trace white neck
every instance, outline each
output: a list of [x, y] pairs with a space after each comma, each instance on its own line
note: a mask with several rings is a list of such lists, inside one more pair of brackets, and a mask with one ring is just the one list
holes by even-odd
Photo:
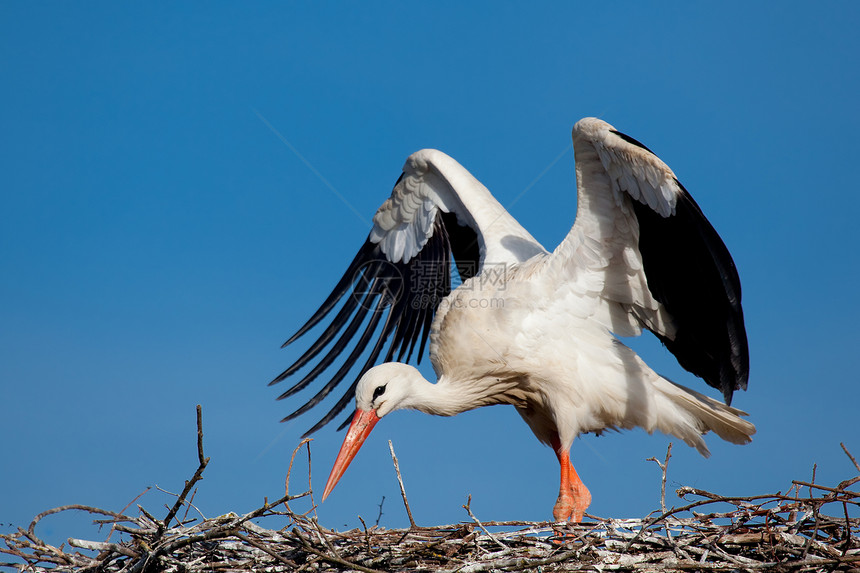
[[443, 377], [435, 384], [428, 381], [419, 373], [410, 378], [408, 394], [399, 407], [413, 409], [433, 415], [451, 416], [482, 406], [497, 404], [516, 403], [509, 392], [518, 385], [513, 381], [506, 381], [491, 377], [474, 380], [453, 380]]

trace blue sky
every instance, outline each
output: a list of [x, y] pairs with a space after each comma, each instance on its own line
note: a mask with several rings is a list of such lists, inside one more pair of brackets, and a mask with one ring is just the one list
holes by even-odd
[[[543, 245], [554, 248], [574, 222], [575, 200], [570, 128], [581, 116], [599, 116], [649, 146], [670, 165], [724, 238], [740, 270], [751, 353], [750, 390], [734, 397], [759, 428], [752, 445], [737, 447], [710, 436], [710, 460], [675, 440], [669, 486], [689, 485], [733, 495], [785, 491], [794, 479], [809, 479], [816, 463], [819, 481], [836, 482], [854, 474], [839, 441], [860, 456], [860, 381], [856, 365], [860, 258], [857, 247], [860, 57], [857, 3], [565, 3], [530, 6], [495, 2], [338, 4], [0, 3], [0, 377], [5, 437], [0, 455], [0, 532], [54, 506], [76, 503], [120, 510], [149, 485], [177, 492], [196, 467], [194, 406], [203, 405], [206, 454], [212, 458], [194, 502], [206, 516], [249, 511], [281, 494], [291, 451], [323, 410], [286, 425], [277, 421], [304, 401], [278, 402], [266, 383], [298, 356], [302, 347], [278, 349], [322, 301], [366, 237], [371, 216], [388, 194], [407, 155], [423, 147], [442, 148], [474, 173]], [[324, 525], [341, 528], [375, 521], [384, 495], [382, 526], [407, 525], [386, 441], [394, 440], [414, 516], [422, 526], [468, 520], [461, 506], [471, 493], [473, 511], [481, 520], [547, 520], [558, 490], [558, 464], [511, 409], [496, 406], [449, 419], [399, 412], [383, 420], [318, 515]], [[579, 440], [572, 460], [593, 495], [592, 514], [636, 518], [659, 507], [659, 469], [645, 458], [663, 457], [669, 438], [637, 431]], [[313, 488], [320, 492], [344, 434], [327, 427], [313, 441]], [[635, 345], [657, 370], [698, 390], [706, 389], [652, 339]], [[89, 535], [75, 518], [53, 517], [38, 532], [55, 541]], [[170, 497], [151, 491], [138, 502], [157, 514]], [[299, 465], [294, 490], [302, 489], [307, 466]]]

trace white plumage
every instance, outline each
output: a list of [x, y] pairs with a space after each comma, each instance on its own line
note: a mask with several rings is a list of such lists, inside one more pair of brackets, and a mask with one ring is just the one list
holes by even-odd
[[[724, 244], [671, 170], [645, 146], [598, 119], [585, 118], [573, 128], [577, 186], [577, 214], [572, 230], [552, 254], [539, 244], [464, 167], [440, 151], [424, 149], [410, 156], [392, 193], [377, 211], [368, 240], [328, 299], [287, 345], [316, 325], [349, 293], [330, 325], [301, 358], [272, 383], [280, 381], [314, 360], [331, 343], [331, 349], [282, 399], [304, 388], [346, 349], [370, 313], [370, 318], [338, 373], [288, 420], [320, 402], [347, 374], [366, 348], [372, 349], [359, 378], [311, 432], [329, 422], [355, 394], [356, 414], [326, 487], [327, 497], [377, 420], [393, 410], [407, 408], [444, 416], [491, 404], [513, 404], [539, 440], [553, 447], [561, 465], [561, 487], [553, 515], [559, 520], [580, 520], [591, 498], [569, 461], [570, 445], [580, 433], [636, 427], [675, 435], [708, 456], [702, 434], [712, 430], [730, 443], [747, 443], [756, 429], [728, 404], [734, 390], [747, 388], [748, 354], [737, 272]], [[675, 354], [681, 365], [724, 393], [726, 404], [664, 379], [615, 337], [640, 335], [643, 328], [650, 330]], [[438, 380], [434, 385], [407, 363], [420, 338], [419, 360], [429, 334], [429, 355]], [[449, 272], [452, 257], [464, 282], [452, 292]], [[385, 363], [374, 367], [390, 337]]]

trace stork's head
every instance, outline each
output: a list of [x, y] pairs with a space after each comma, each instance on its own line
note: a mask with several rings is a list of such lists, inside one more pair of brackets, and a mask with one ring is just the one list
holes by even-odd
[[423, 380], [423, 378], [416, 368], [407, 364], [391, 362], [379, 365], [369, 369], [359, 381], [356, 388], [356, 407], [358, 411], [375, 411], [376, 415], [380, 418], [393, 411], [399, 409], [411, 407], [410, 400], [413, 381], [417, 378]]
[[378, 421], [387, 414], [395, 410], [412, 407], [410, 400], [413, 384], [416, 379], [425, 380], [414, 367], [400, 363], [385, 363], [369, 369], [360, 379], [356, 388], [356, 409], [353, 419], [325, 486], [322, 498], [323, 502], [333, 489]]

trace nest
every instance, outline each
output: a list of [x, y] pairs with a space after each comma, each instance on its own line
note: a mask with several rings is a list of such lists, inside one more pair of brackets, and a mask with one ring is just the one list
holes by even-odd
[[[0, 552], [16, 557], [20, 562], [0, 564], [26, 571], [133, 573], [173, 572], [380, 571], [447, 571], [463, 573], [485, 571], [856, 571], [860, 572], [860, 518], [854, 517], [860, 505], [860, 493], [849, 489], [860, 480], [860, 466], [843, 444], [859, 475], [831, 487], [795, 480], [789, 492], [745, 497], [727, 497], [685, 486], [676, 491], [687, 505], [665, 509], [665, 484], [671, 444], [663, 463], [655, 459], [663, 471], [662, 510], [643, 519], [610, 519], [591, 516], [581, 524], [556, 524], [548, 522], [480, 522], [467, 504], [463, 506], [472, 521], [450, 525], [389, 530], [375, 526], [341, 532], [323, 527], [308, 513], [293, 512], [289, 502], [306, 497], [313, 503], [312, 490], [283, 497], [243, 515], [229, 514], [210, 519], [176, 518], [182, 508], [192, 507], [189, 496], [209, 461], [203, 456], [201, 414], [198, 406], [198, 468], [164, 518], [159, 519], [139, 505], [136, 517], [81, 505], [59, 507], [39, 514], [27, 528], [1, 537], [5, 543]], [[36, 524], [45, 517], [66, 510], [80, 510], [99, 516], [95, 522], [111, 526], [107, 542], [71, 538], [59, 548], [48, 544], [35, 535]], [[268, 518], [288, 526], [270, 530], [258, 524]], [[412, 522], [408, 502], [400, 479], [402, 497]], [[293, 453], [293, 459], [303, 445], [310, 451], [307, 439]], [[399, 469], [392, 447], [392, 457], [400, 480]], [[120, 541], [109, 541], [117, 533]]]

